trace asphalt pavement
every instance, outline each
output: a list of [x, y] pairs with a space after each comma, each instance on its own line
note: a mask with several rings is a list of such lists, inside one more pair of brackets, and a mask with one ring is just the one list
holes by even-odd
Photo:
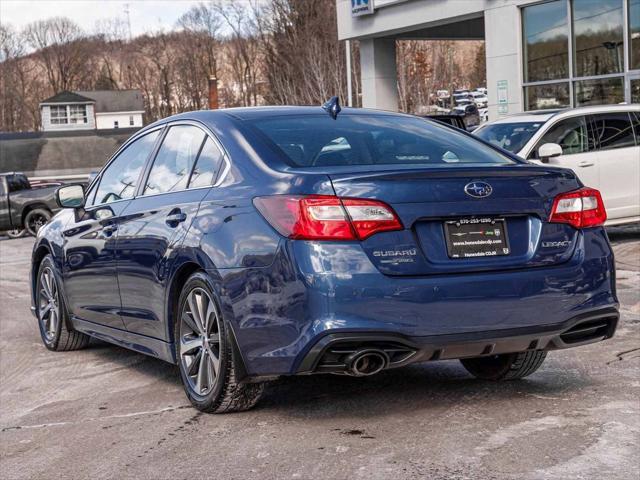
[[525, 380], [499, 384], [472, 379], [455, 360], [422, 364], [382, 373], [369, 379], [327, 375], [281, 379], [268, 385], [263, 401], [251, 412], [223, 415], [201, 414], [187, 404], [176, 367], [125, 349], [97, 342], [81, 352], [53, 353], [42, 347], [35, 318], [30, 314], [27, 281], [33, 239], [0, 240], [0, 478], [5, 479], [249, 479], [448, 479], [640, 479], [640, 227], [610, 229], [616, 255], [618, 288], [622, 318], [615, 338], [589, 346], [550, 353], [540, 371]]

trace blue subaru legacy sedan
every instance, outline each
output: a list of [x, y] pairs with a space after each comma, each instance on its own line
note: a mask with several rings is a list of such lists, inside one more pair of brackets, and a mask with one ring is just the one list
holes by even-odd
[[365, 376], [417, 362], [457, 358], [472, 375], [487, 380], [514, 380], [531, 374], [540, 367], [548, 351], [589, 344], [612, 337], [619, 318], [613, 255], [603, 224], [607, 216], [599, 192], [582, 184], [570, 170], [534, 165], [462, 132], [414, 116], [360, 109], [327, 112], [319, 107], [263, 107], [185, 113], [167, 118], [140, 130], [117, 151], [85, 191], [79, 184], [60, 188], [57, 201], [64, 208], [39, 232], [33, 251], [31, 275], [32, 305], [45, 347], [56, 352], [80, 349], [95, 337], [178, 365], [186, 395], [195, 407], [208, 413], [246, 410], [258, 402], [266, 381], [280, 376], [325, 373]]

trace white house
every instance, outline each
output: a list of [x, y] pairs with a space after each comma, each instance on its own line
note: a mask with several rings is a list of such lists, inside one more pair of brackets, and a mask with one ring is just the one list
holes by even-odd
[[143, 126], [143, 119], [144, 107], [142, 95], [139, 90], [99, 90], [97, 91], [79, 91], [75, 92], [63, 91], [47, 99], [40, 103], [42, 126], [44, 131], [69, 130], [96, 130], [131, 128], [139, 128]]

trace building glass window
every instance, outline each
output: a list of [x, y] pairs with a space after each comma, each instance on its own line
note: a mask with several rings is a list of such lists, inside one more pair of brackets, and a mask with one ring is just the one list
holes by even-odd
[[575, 96], [574, 105], [579, 106], [609, 104], [616, 104], [624, 101], [623, 77], [616, 78], [612, 78], [578, 81], [574, 83], [574, 92]]
[[630, 89], [631, 103], [640, 103], [640, 79], [635, 79], [630, 81]]
[[69, 123], [67, 115], [67, 106], [50, 106], [50, 120], [51, 124], [56, 125], [67, 124]]
[[581, 0], [571, 2], [572, 6], [574, 41], [574, 72], [577, 77], [601, 75], [623, 72], [623, 67], [623, 0]]
[[565, 0], [558, 0], [524, 8], [522, 14], [524, 42], [525, 70], [524, 74], [525, 82], [532, 82], [568, 78], [568, 30], [567, 9]]
[[568, 81], [562, 83], [558, 83], [538, 85], [529, 86], [525, 87], [525, 105], [527, 110], [538, 110], [569, 107], [571, 103]]
[[69, 116], [70, 122], [68, 123], [74, 124], [78, 124], [87, 123], [87, 110], [85, 105], [70, 105], [69, 108]]
[[[630, 52], [630, 56], [629, 65], [630, 69], [640, 69], [640, 0], [629, 0], [628, 12], [629, 22], [629, 32], [630, 42], [629, 46]], [[636, 98], [634, 102], [640, 101]], [[636, 85], [638, 85], [638, 81], [636, 80]]]
[[118, 121], [114, 121], [114, 129], [120, 128], [119, 127], [119, 123]]
[[129, 116], [129, 124], [130, 126], [134, 126], [134, 118], [133, 116]]

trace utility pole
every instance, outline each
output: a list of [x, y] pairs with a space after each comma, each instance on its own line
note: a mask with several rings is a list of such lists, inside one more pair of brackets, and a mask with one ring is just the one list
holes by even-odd
[[131, 28], [130, 14], [129, 3], [125, 3], [124, 6], [124, 12], [126, 17], [127, 25], [128, 40], [131, 41], [132, 37]]
[[352, 76], [351, 57], [351, 53], [350, 40], [346, 40], [345, 43], [346, 58], [347, 88], [347, 102], [349, 107], [353, 107], [352, 88]]

